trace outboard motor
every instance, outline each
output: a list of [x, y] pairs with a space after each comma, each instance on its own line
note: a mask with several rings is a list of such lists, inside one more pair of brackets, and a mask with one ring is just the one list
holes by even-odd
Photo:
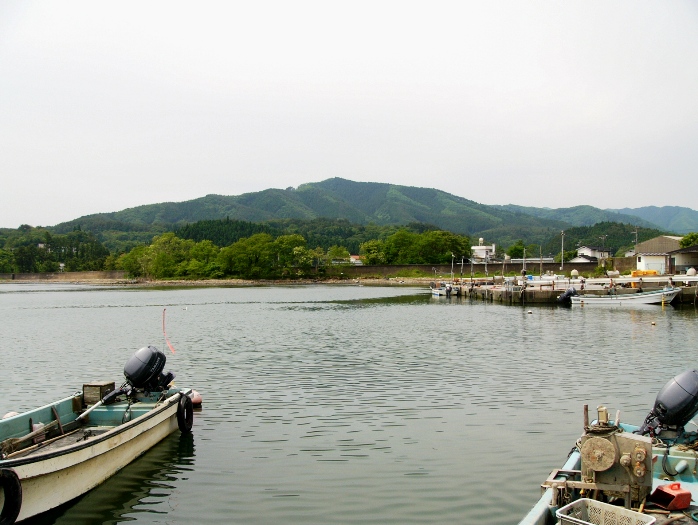
[[153, 346], [148, 346], [140, 349], [129, 359], [124, 368], [124, 374], [129, 384], [136, 388], [143, 388], [149, 391], [161, 391], [171, 383], [175, 376], [171, 371], [166, 374], [162, 374], [166, 361], [166, 357], [164, 353]]
[[574, 296], [578, 295], [576, 289], [573, 287], [569, 287], [565, 292], [558, 297], [558, 302], [565, 304], [570, 304], [571, 302], [571, 297]]
[[698, 370], [690, 370], [677, 375], [662, 387], [657, 396], [653, 408], [647, 416], [641, 428], [637, 431], [639, 434], [656, 436], [663, 432], [670, 432], [673, 437], [678, 437], [683, 433], [684, 427], [698, 411]]
[[164, 353], [153, 346], [148, 346], [140, 349], [128, 360], [124, 368], [124, 375], [126, 379], [126, 383], [120, 388], [113, 391], [106, 395], [103, 399], [104, 404], [109, 404], [115, 401], [118, 396], [124, 394], [130, 396], [135, 389], [142, 389], [149, 392], [162, 391], [174, 380], [175, 374], [171, 372], [164, 374], [162, 372], [166, 362], [166, 357]]

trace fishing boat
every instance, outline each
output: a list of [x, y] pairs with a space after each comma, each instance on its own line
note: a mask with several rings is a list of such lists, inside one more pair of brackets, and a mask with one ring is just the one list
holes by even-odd
[[670, 304], [680, 292], [680, 288], [670, 287], [662, 289], [643, 292], [629, 293], [617, 293], [613, 290], [609, 290], [610, 293], [602, 295], [589, 293], [578, 295], [572, 295], [568, 298], [572, 305], [588, 306], [593, 305], [613, 305], [650, 304]]
[[166, 360], [165, 354], [153, 346], [147, 346], [137, 351], [128, 361], [124, 369], [125, 382], [118, 388], [110, 381], [84, 384], [82, 391], [47, 405], [20, 414], [9, 413], [0, 422], [0, 525], [12, 524], [40, 514], [75, 499], [103, 482], [177, 429], [184, 433], [192, 432], [194, 390], [173, 388], [174, 373], [163, 373]]
[[596, 420], [589, 422], [588, 407], [584, 406], [583, 432], [562, 467], [553, 471], [542, 484], [542, 496], [527, 515], [520, 521], [518, 525], [631, 525], [681, 523], [695, 523], [698, 519], [698, 486], [696, 471], [698, 464], [698, 432], [688, 431], [684, 428], [698, 412], [698, 371], [690, 370], [677, 375], [663, 386], [656, 398], [654, 405], [641, 425], [621, 423], [619, 410], [611, 420], [607, 407], [598, 406]]

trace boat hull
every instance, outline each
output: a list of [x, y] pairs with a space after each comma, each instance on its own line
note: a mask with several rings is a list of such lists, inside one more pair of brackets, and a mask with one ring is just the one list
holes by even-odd
[[589, 294], [574, 296], [570, 298], [572, 305], [588, 306], [589, 305], [616, 305], [665, 304], [671, 303], [681, 290], [676, 289], [671, 290], [661, 290], [649, 292], [630, 294], [625, 294], [593, 295]]
[[[134, 419], [100, 434], [71, 445], [19, 458], [0, 461], [0, 468], [13, 470], [22, 486], [21, 506], [17, 522], [42, 513], [77, 498], [103, 482], [173, 432], [178, 429], [178, 402], [183, 393], [170, 397], [158, 406]], [[4, 497], [0, 491], [0, 509], [4, 504]]]

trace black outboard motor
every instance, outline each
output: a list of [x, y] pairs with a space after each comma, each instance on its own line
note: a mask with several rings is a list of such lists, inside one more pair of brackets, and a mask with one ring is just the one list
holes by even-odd
[[662, 387], [657, 396], [653, 408], [647, 416], [642, 426], [637, 432], [644, 435], [649, 434], [653, 436], [659, 435], [663, 431], [671, 431], [677, 438], [683, 433], [684, 427], [698, 411], [698, 370], [690, 370], [677, 375]]
[[166, 361], [166, 357], [164, 353], [153, 346], [148, 346], [140, 349], [129, 359], [124, 368], [124, 374], [129, 384], [136, 388], [142, 388], [148, 391], [161, 391], [171, 383], [175, 376], [171, 371], [166, 374], [162, 374]]
[[558, 302], [565, 304], [571, 304], [571, 297], [574, 296], [578, 295], [576, 289], [573, 287], [569, 287], [565, 292], [558, 297]]
[[142, 389], [149, 392], [162, 391], [174, 380], [175, 374], [171, 372], [164, 374], [162, 372], [166, 362], [166, 358], [165, 354], [153, 346], [148, 346], [140, 349], [129, 359], [124, 368], [124, 375], [127, 381], [122, 387], [109, 392], [101, 401], [107, 405], [115, 402], [119, 395], [124, 395], [131, 396], [134, 390], [138, 389]]

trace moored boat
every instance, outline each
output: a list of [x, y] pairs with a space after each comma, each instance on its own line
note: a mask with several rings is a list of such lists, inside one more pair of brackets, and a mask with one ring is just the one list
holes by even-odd
[[619, 305], [642, 304], [667, 304], [671, 303], [681, 290], [678, 288], [671, 287], [662, 289], [643, 292], [629, 293], [614, 293], [614, 290], [609, 290], [609, 293], [603, 294], [589, 294], [573, 295], [568, 298], [572, 305], [588, 306], [589, 305]]
[[193, 421], [192, 389], [173, 388], [174, 373], [162, 373], [166, 360], [164, 353], [149, 345], [135, 353], [123, 368], [126, 380], [119, 389], [114, 382], [85, 383], [82, 391], [47, 405], [19, 414], [8, 414], [0, 422], [0, 524], [11, 524], [40, 514], [74, 499], [100, 484], [177, 429], [185, 433], [191, 432]]
[[695, 474], [698, 463], [698, 432], [686, 431], [685, 427], [698, 412], [698, 371], [690, 370], [675, 376], [659, 391], [653, 407], [640, 426], [620, 422], [620, 411], [613, 420], [604, 406], [597, 407], [597, 420], [589, 422], [588, 410], [585, 405], [583, 432], [563, 466], [553, 471], [543, 483], [541, 497], [528, 514], [520, 521], [518, 525], [551, 525], [559, 523], [566, 525], [631, 525], [681, 523], [698, 522], [698, 507], [691, 502], [698, 501], [698, 479]]

